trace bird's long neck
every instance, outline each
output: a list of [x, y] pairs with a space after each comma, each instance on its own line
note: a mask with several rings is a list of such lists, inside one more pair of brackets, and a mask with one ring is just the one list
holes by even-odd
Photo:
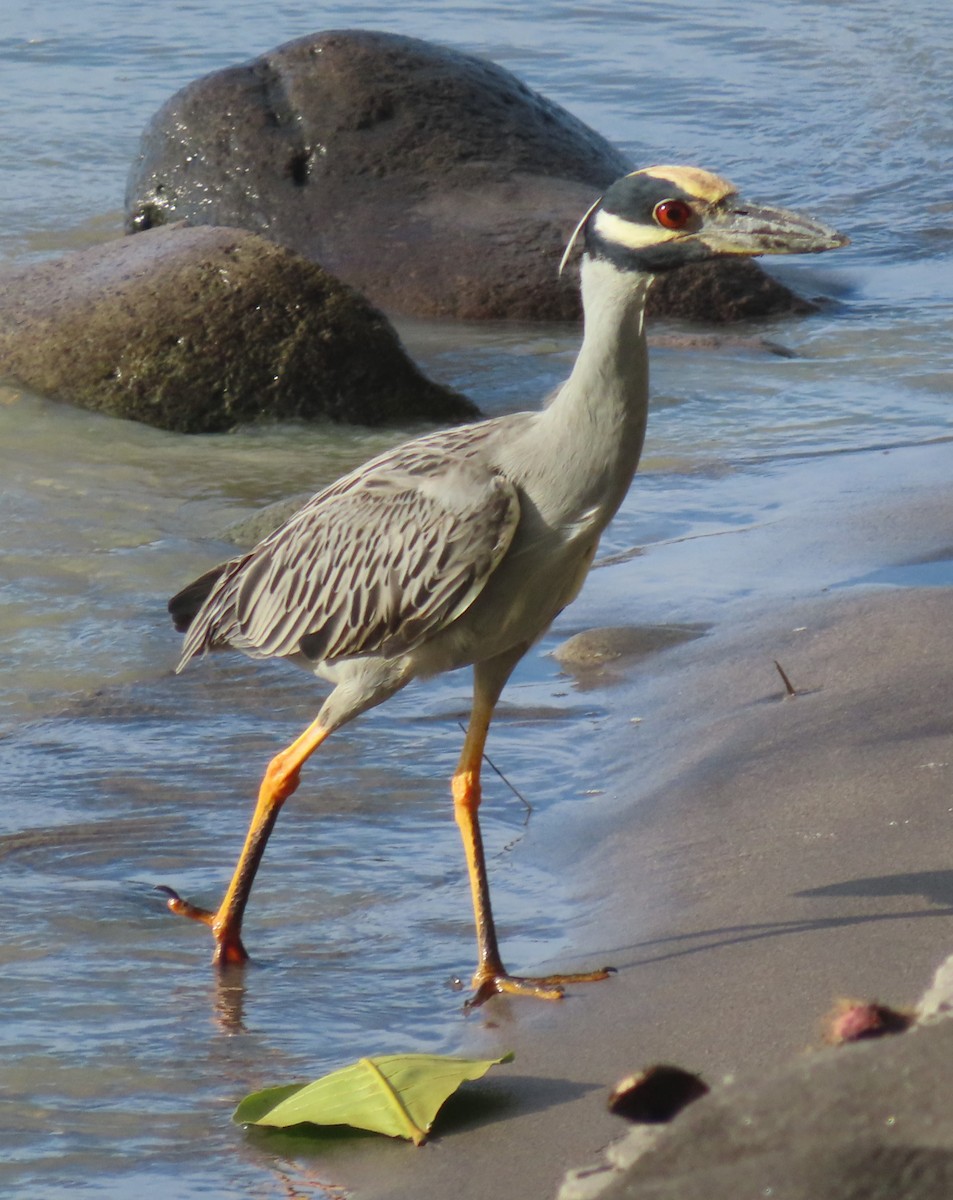
[[541, 416], [547, 427], [552, 465], [562, 473], [561, 496], [567, 501], [571, 493], [581, 512], [598, 506], [602, 524], [608, 523], [626, 494], [639, 460], [645, 433], [648, 405], [648, 363], [644, 329], [645, 298], [653, 277], [619, 270], [609, 263], [584, 257], [582, 265], [582, 291], [585, 323], [583, 343], [570, 377]]

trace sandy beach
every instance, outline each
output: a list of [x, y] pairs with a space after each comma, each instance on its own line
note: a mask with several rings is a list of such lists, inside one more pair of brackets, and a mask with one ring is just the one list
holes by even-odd
[[[716, 1085], [728, 1077], [755, 1079], [821, 1045], [821, 1020], [839, 996], [912, 1004], [953, 945], [953, 733], [948, 709], [953, 687], [953, 587], [835, 584], [891, 566], [898, 580], [937, 576], [948, 553], [950, 445], [858, 456], [856, 467], [803, 503], [792, 503], [773, 526], [750, 531], [719, 550], [727, 571], [772, 571], [772, 560], [800, 558], [802, 586], [768, 599], [740, 600], [711, 633], [633, 670], [613, 688], [612, 761], [623, 762], [595, 819], [556, 816], [525, 853], [565, 857], [567, 881], [583, 886], [589, 919], [574, 967], [612, 962], [619, 974], [606, 984], [578, 987], [558, 1006], [496, 1000], [470, 1019], [473, 1053], [514, 1049], [517, 1059], [478, 1086], [475, 1113], [418, 1151], [368, 1140], [314, 1164], [315, 1177], [374, 1198], [554, 1196], [565, 1169], [591, 1162], [627, 1127], [605, 1110], [607, 1089], [624, 1074], [659, 1061], [680, 1064]], [[799, 694], [788, 697], [773, 661], [780, 661]], [[618, 754], [618, 738], [631, 739], [632, 755]]]

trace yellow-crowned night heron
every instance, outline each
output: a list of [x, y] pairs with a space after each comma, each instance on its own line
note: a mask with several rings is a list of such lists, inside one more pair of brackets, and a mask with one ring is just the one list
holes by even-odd
[[244, 909], [270, 832], [284, 801], [296, 790], [302, 766], [333, 730], [394, 694], [412, 679], [473, 664], [473, 710], [451, 789], [470, 876], [478, 945], [474, 1004], [498, 992], [558, 998], [565, 982], [603, 978], [607, 972], [531, 979], [510, 976], [503, 965], [495, 932], [478, 817], [481, 760], [494, 705], [517, 662], [579, 591], [604, 530], [630, 486], [643, 443], [648, 405], [647, 355], [643, 327], [646, 294], [657, 273], [716, 256], [818, 252], [844, 245], [847, 240], [819, 223], [783, 210], [742, 203], [728, 181], [697, 168], [662, 166], [632, 173], [614, 183], [582, 220], [573, 238], [585, 241], [581, 272], [585, 325], [582, 346], [569, 379], [539, 412], [523, 412], [424, 436], [378, 457], [320, 492], [252, 551], [213, 569], [171, 599], [169, 608], [185, 640], [180, 670], [198, 653], [229, 646], [253, 656], [287, 658], [335, 685], [314, 722], [268, 765], [242, 855], [221, 905], [215, 913], [197, 908], [167, 889], [171, 910], [210, 924], [218, 963], [240, 963], [247, 958], [240, 935]]

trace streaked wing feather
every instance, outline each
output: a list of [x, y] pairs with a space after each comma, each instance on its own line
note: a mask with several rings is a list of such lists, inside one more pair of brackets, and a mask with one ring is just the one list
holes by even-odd
[[510, 543], [520, 515], [515, 486], [466, 453], [426, 453], [427, 440], [413, 444], [416, 454], [385, 457], [339, 481], [307, 503], [289, 522], [228, 568], [189, 630], [182, 662], [212, 645], [228, 644], [257, 657], [284, 656], [301, 651], [314, 661], [377, 653], [393, 656], [407, 651], [453, 620], [475, 599]]

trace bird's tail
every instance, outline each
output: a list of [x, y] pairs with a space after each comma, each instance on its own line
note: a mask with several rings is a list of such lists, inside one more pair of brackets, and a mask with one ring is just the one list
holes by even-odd
[[224, 563], [213, 568], [188, 585], [169, 600], [168, 607], [176, 630], [181, 633], [186, 632], [207, 598], [229, 565]]

